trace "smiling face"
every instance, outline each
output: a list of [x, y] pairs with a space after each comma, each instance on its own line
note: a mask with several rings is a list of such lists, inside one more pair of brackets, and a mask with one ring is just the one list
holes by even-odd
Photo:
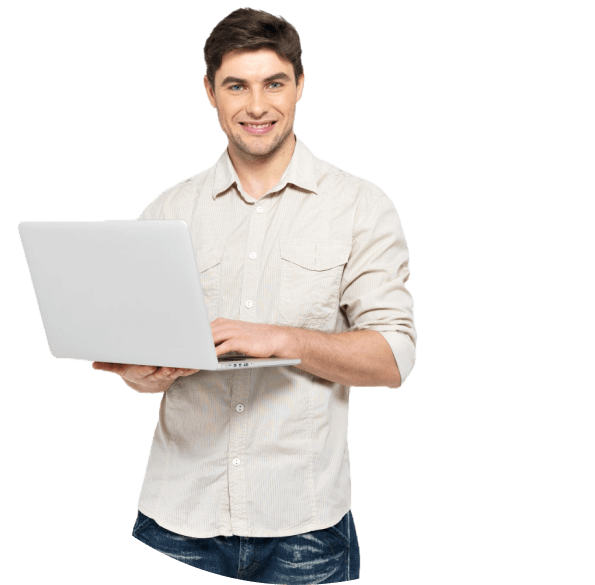
[[[244, 51], [238, 50], [227, 53], [223, 58], [221, 66], [215, 74], [215, 92], [205, 76], [205, 85], [210, 102], [217, 110], [220, 125], [229, 139], [229, 147], [241, 156], [267, 156], [282, 146], [289, 137], [293, 136], [293, 126], [297, 101], [301, 98], [304, 79], [303, 73], [296, 88], [293, 66], [289, 61], [284, 61], [271, 49], [261, 49], [257, 51]], [[249, 126], [267, 124], [264, 128]]]

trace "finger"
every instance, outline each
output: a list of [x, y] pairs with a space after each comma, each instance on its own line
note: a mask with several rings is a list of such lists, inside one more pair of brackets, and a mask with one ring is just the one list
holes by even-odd
[[154, 373], [160, 368], [156, 366], [142, 366], [139, 368], [141, 368], [138, 372], [139, 377], [145, 378], [145, 377], [149, 376]]
[[172, 372], [175, 371], [175, 368], [167, 367], [161, 367], [152, 375], [156, 379], [161, 380], [167, 378], [169, 378]]
[[186, 369], [182, 374], [181, 372], [180, 376], [189, 376], [200, 371], [199, 369]]
[[150, 376], [157, 379], [157, 380], [161, 380], [168, 377], [171, 372], [172, 368], [164, 368], [160, 366], [150, 366], [147, 376]]
[[[119, 375], [123, 375], [132, 365], [126, 364], [113, 363], [99, 362], [94, 362], [93, 368], [118, 374]], [[97, 364], [97, 366], [94, 365]]]
[[173, 378], [175, 378], [183, 376], [188, 376], [199, 371], [200, 370], [194, 369], [182, 368], [178, 368], [168, 377]]
[[110, 363], [100, 362], [93, 362], [92, 364], [92, 368], [97, 369], [109, 371], [110, 367]]

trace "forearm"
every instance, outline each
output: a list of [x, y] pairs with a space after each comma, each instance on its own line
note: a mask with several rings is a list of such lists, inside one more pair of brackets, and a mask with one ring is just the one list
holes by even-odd
[[392, 351], [386, 339], [377, 331], [367, 330], [336, 333], [329, 333], [289, 327], [283, 327], [282, 346], [276, 355], [279, 357], [300, 358], [302, 363], [293, 366], [323, 379], [349, 386], [386, 386], [394, 388], [400, 386], [400, 374]]

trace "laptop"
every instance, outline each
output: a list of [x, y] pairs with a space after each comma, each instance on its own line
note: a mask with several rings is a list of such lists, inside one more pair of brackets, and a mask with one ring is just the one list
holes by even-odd
[[301, 360], [276, 357], [260, 358], [233, 352], [217, 356], [188, 223], [182, 220], [110, 220], [95, 222], [20, 222], [19, 231], [51, 353], [56, 357], [105, 362], [207, 370], [228, 370], [240, 368], [273, 367], [299, 364]]

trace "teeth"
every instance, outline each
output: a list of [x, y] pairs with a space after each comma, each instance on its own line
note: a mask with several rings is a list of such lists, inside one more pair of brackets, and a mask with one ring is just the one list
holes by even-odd
[[273, 124], [270, 123], [268, 124], [255, 125], [253, 124], [245, 124], [243, 125], [251, 127], [256, 128], [262, 128], [267, 127]]

